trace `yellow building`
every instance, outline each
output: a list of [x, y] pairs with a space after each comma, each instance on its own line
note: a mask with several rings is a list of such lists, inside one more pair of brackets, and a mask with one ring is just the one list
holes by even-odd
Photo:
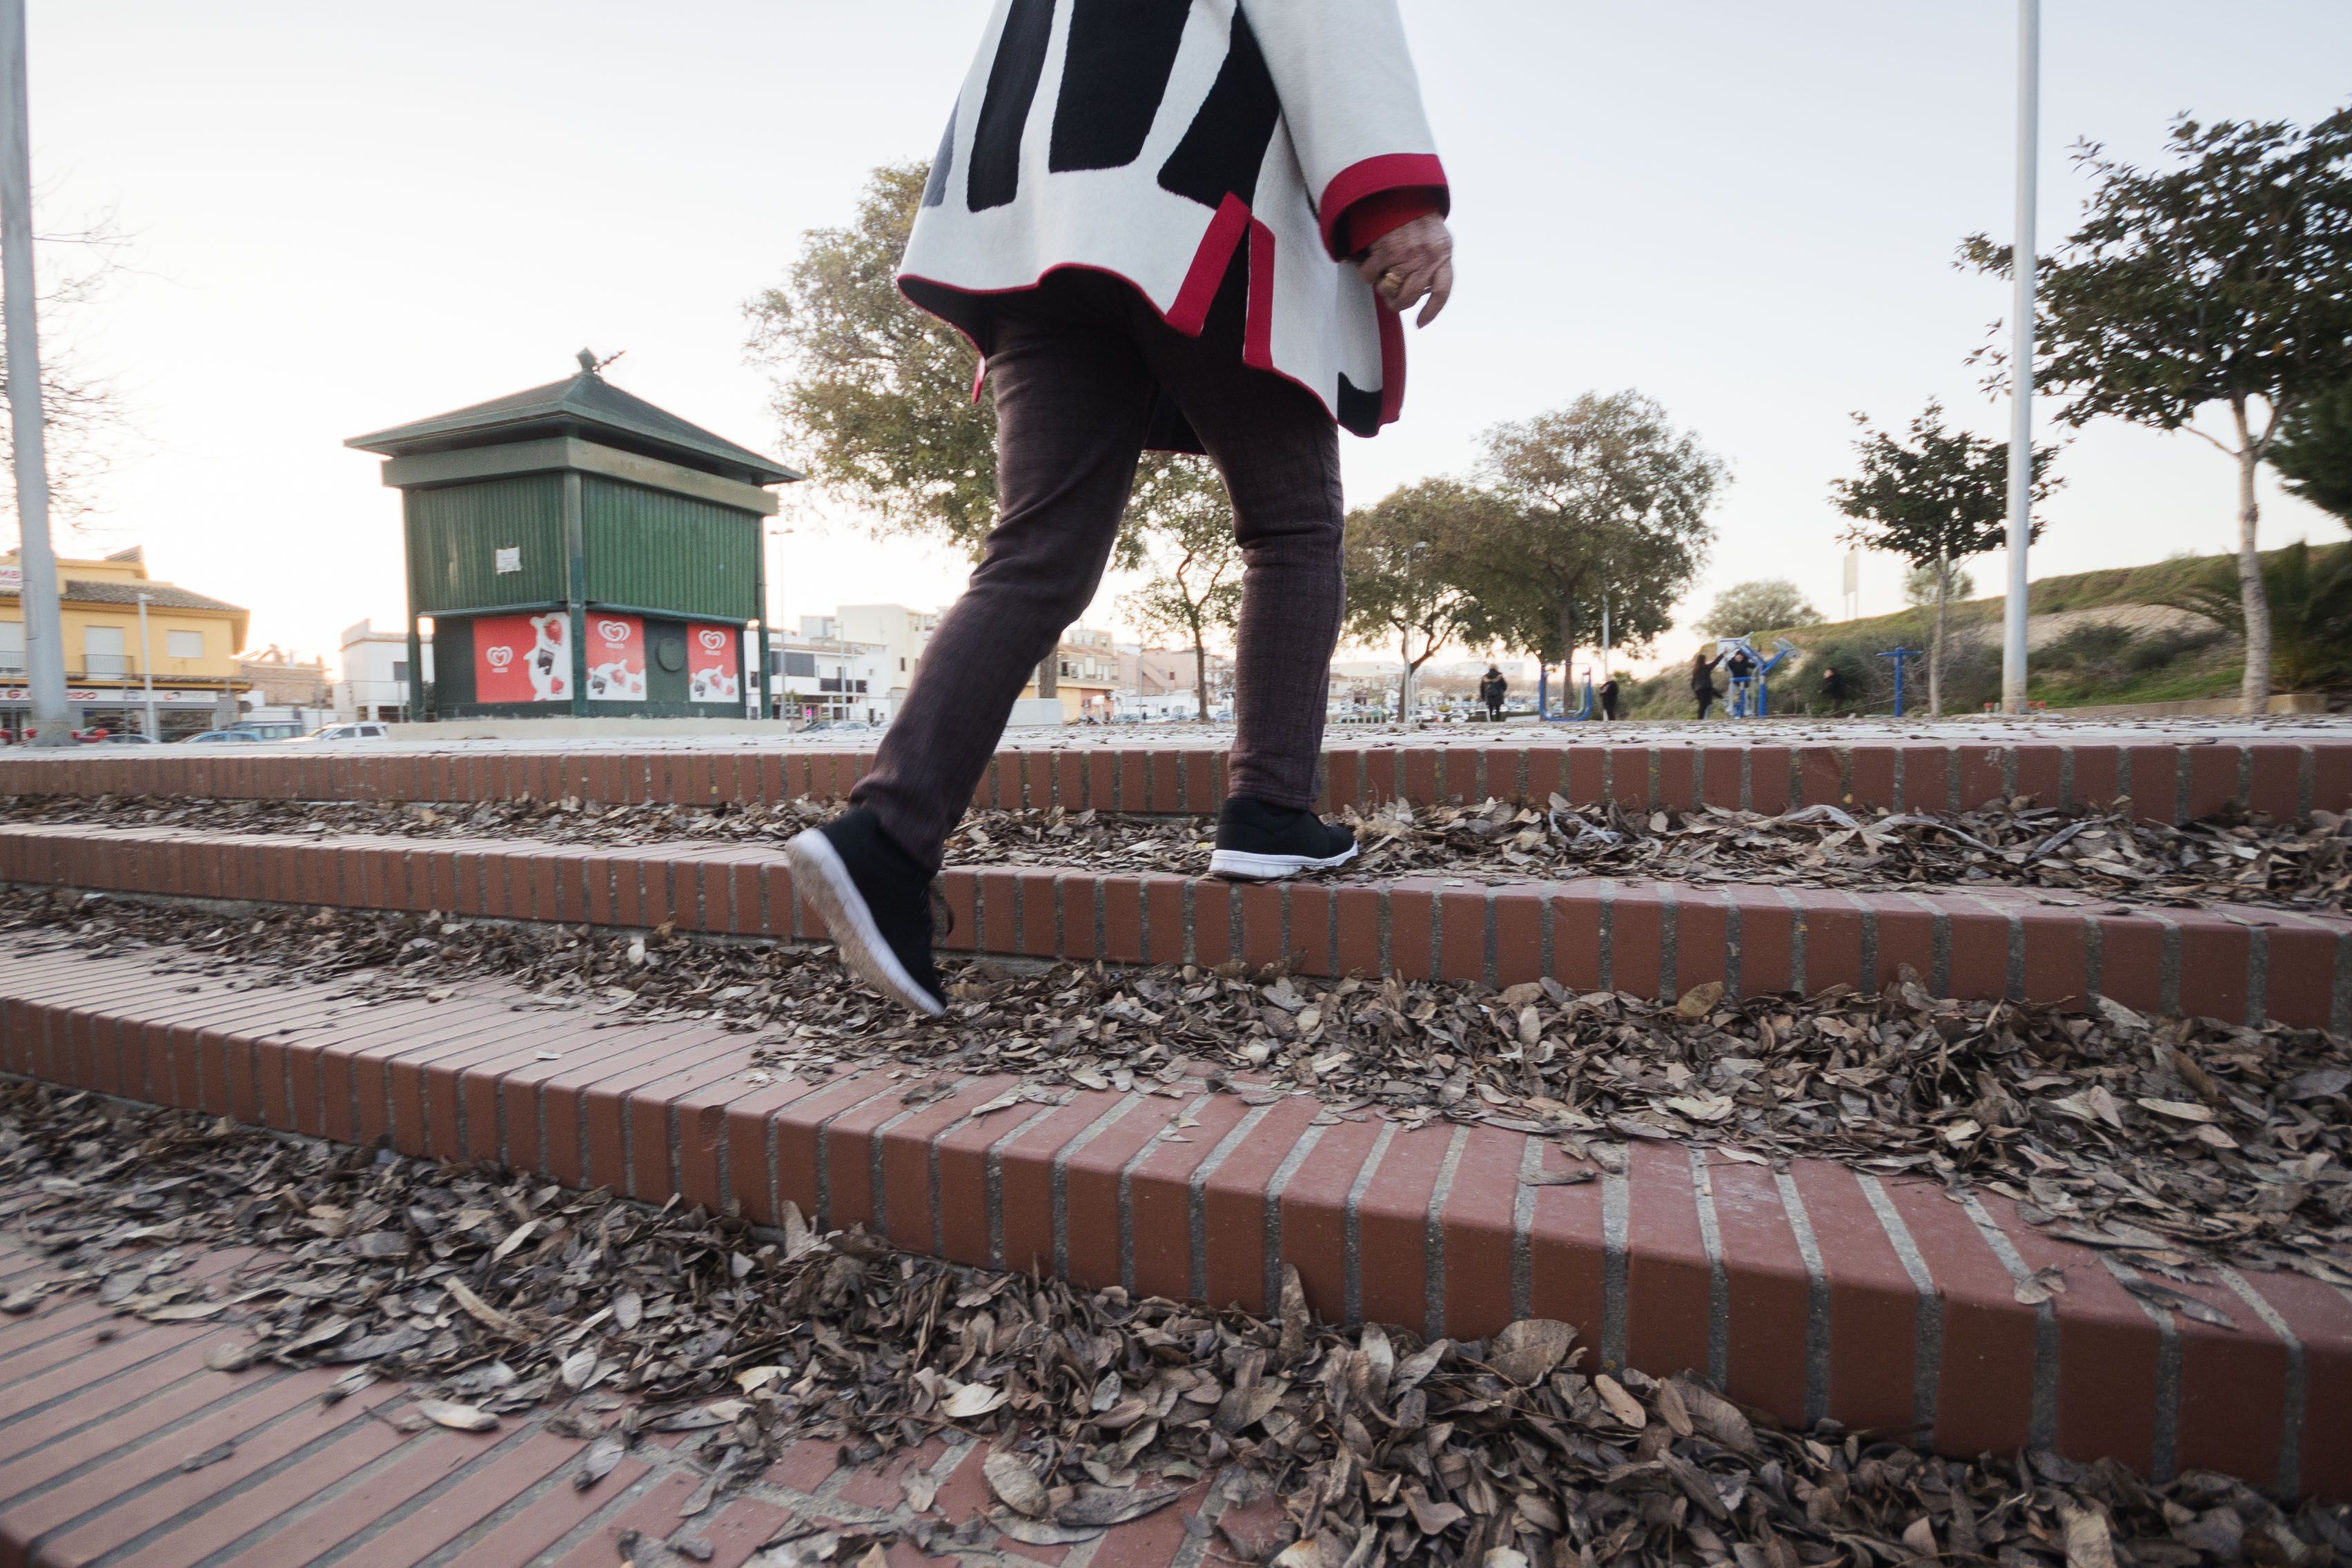
[[[152, 669], [156, 712], [166, 736], [193, 732], [236, 719], [237, 694], [251, 688], [236, 659], [248, 634], [247, 610], [150, 577], [139, 546], [96, 560], [58, 559], [58, 567], [68, 704], [79, 726], [132, 731], [143, 727], [146, 679]], [[0, 555], [0, 727], [21, 729], [27, 715], [21, 558], [13, 552]], [[140, 615], [142, 598], [147, 603], [143, 638]]]
[[[1119, 686], [1120, 662], [1111, 633], [1073, 626], [1057, 651], [1057, 691], [1067, 722], [1079, 722], [1088, 718], [1108, 722], [1113, 712], [1113, 698]], [[1034, 699], [1038, 695], [1034, 676], [1022, 693], [1023, 699]]]

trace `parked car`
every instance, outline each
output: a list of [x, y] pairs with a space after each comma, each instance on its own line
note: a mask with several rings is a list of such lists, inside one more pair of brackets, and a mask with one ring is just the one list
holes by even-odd
[[287, 721], [249, 721], [237, 723], [229, 728], [247, 733], [257, 741], [275, 741], [302, 738], [307, 733], [299, 723]]
[[190, 736], [183, 743], [258, 743], [260, 737], [242, 730], [220, 730], [202, 732]]
[[331, 725], [306, 736], [290, 737], [293, 742], [328, 742], [390, 739], [390, 725], [378, 721], [358, 721]]
[[109, 732], [97, 737], [99, 743], [110, 744], [151, 745], [159, 743], [155, 739], [143, 733], [127, 732]]

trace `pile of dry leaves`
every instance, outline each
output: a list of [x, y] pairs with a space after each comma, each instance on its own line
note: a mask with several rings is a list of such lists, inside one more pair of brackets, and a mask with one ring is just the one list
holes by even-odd
[[[2303, 826], [2221, 816], [2178, 827], [2133, 820], [2126, 802], [2111, 810], [2040, 808], [2022, 798], [1961, 814], [1850, 812], [1822, 804], [1772, 816], [1722, 808], [1632, 815], [1613, 805], [1575, 807], [1555, 795], [1546, 808], [1501, 803], [1417, 808], [1397, 802], [1370, 814], [1344, 813], [1365, 847], [1341, 879], [1420, 872], [1498, 880], [1601, 874], [1699, 882], [1769, 880], [1780, 885], [1873, 888], [1995, 884], [2082, 889], [2097, 898], [2194, 906], [2210, 901], [2330, 910], [2352, 908], [2352, 842], [2344, 817], [2322, 811]], [[815, 802], [706, 808], [663, 805], [583, 806], [576, 800], [487, 802], [473, 805], [26, 797], [0, 802], [0, 822], [166, 826], [205, 831], [521, 837], [619, 847], [668, 842], [780, 843], [839, 809]], [[1055, 810], [971, 812], [946, 847], [950, 865], [1049, 865], [1107, 872], [1205, 873], [1214, 823], [1202, 818], [1132, 816]]]
[[[1789, 1433], [1691, 1379], [1594, 1374], [1568, 1324], [1524, 1321], [1488, 1342], [1433, 1342], [1373, 1327], [1349, 1335], [1308, 1321], [1294, 1275], [1276, 1321], [896, 1255], [864, 1235], [755, 1234], [740, 1222], [539, 1186], [508, 1173], [272, 1138], [184, 1113], [140, 1110], [39, 1086], [0, 1091], [0, 1215], [48, 1257], [37, 1281], [0, 1300], [0, 1310], [28, 1311], [48, 1292], [92, 1291], [127, 1315], [223, 1326], [212, 1363], [348, 1365], [344, 1390], [389, 1375], [420, 1385], [403, 1419], [481, 1430], [530, 1406], [561, 1405], [550, 1424], [590, 1442], [574, 1483], [593, 1488], [644, 1432], [682, 1432], [706, 1481], [683, 1506], [690, 1518], [803, 1437], [836, 1442], [851, 1462], [874, 1461], [945, 1432], [982, 1439], [992, 1510], [952, 1528], [936, 1519], [930, 1478], [909, 1476], [910, 1537], [933, 1552], [986, 1544], [998, 1531], [1033, 1544], [1078, 1542], [1177, 1502], [1188, 1481], [1218, 1479], [1223, 1552], [1290, 1568], [1615, 1563], [1872, 1564], [1948, 1554], [2017, 1563], [2330, 1563], [2352, 1556], [2352, 1515], [2309, 1504], [2291, 1515], [2239, 1481], [2202, 1472], [2149, 1488], [2110, 1461], [2084, 1466], [2043, 1454], [1959, 1464], [1837, 1429]], [[264, 1249], [233, 1278], [200, 1286], [186, 1267], [205, 1247], [233, 1243]], [[762, 1562], [808, 1561], [801, 1545], [783, 1544]]]
[[1572, 994], [1552, 982], [1510, 988], [1164, 968], [1115, 973], [1083, 965], [1015, 973], [991, 963], [950, 967], [949, 1016], [919, 1021], [840, 981], [832, 955], [745, 942], [327, 911], [283, 911], [192, 927], [183, 910], [105, 900], [0, 891], [0, 931], [95, 952], [152, 944], [161, 967], [234, 978], [262, 965], [382, 996], [431, 994], [477, 976], [523, 985], [543, 1001], [629, 1022], [700, 1017], [746, 1033], [746, 1071], [819, 1076], [886, 1061], [921, 1067], [934, 1087], [959, 1074], [1013, 1073], [1042, 1099], [1079, 1088], [1196, 1092], [1202, 1078], [1256, 1101], [1291, 1092], [1320, 1096], [1327, 1116], [1479, 1122], [1552, 1136], [1580, 1157], [1633, 1138], [1681, 1140], [1764, 1163], [1807, 1155], [2000, 1191], [2065, 1234], [2129, 1249], [2138, 1267], [2177, 1270], [2209, 1254], [2352, 1285], [2352, 1048], [2326, 1034], [2274, 1026], [2260, 1031], [2212, 1019], [2148, 1021], [2111, 1002], [2090, 1013], [1932, 998], [1909, 979], [1874, 996], [1839, 988], [1808, 998], [1727, 999], [1711, 984], [1667, 1005], [1615, 993]]

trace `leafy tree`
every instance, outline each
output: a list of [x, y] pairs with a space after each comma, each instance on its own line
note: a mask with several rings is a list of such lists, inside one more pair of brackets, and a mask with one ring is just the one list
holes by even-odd
[[978, 355], [956, 329], [918, 310], [899, 294], [894, 279], [929, 171], [926, 163], [904, 163], [874, 170], [850, 226], [810, 231], [784, 281], [746, 302], [750, 353], [776, 374], [772, 403], [788, 446], [803, 457], [824, 487], [868, 508], [883, 531], [940, 538], [976, 552], [996, 514], [995, 421], [992, 402], [971, 396]]
[[[2315, 565], [2308, 544], [2299, 542], [2259, 558], [2273, 631], [2271, 663], [2267, 673], [2289, 690], [2309, 690], [2340, 683], [2352, 667], [2352, 549], [2337, 548]], [[2244, 636], [2244, 604], [2231, 560], [2216, 557], [2203, 575], [2162, 596], [2160, 602], [2206, 616], [2233, 634]]]
[[1971, 574], [1956, 564], [1947, 568], [1936, 563], [1927, 563], [1915, 566], [1906, 574], [1902, 588], [1905, 603], [1916, 607], [1929, 607], [1937, 603], [1939, 587], [1948, 588], [1952, 600], [1966, 600], [1976, 596], [1977, 585]]
[[[1853, 521], [1842, 537], [1852, 545], [1894, 553], [1935, 572], [1935, 625], [1929, 664], [1930, 714], [1941, 716], [1948, 609], [1956, 563], [2006, 543], [2008, 445], [1944, 426], [1941, 405], [1932, 400], [1909, 426], [1907, 443], [1872, 427], [1862, 414], [1853, 416], [1865, 433], [1855, 442], [1862, 467], [1859, 478], [1832, 482], [1832, 502]], [[2033, 500], [2040, 501], [2055, 485], [2045, 474], [2058, 449], [2047, 447], [2033, 451]], [[2031, 526], [2033, 538], [2042, 531], [2038, 521]]]
[[1784, 579], [1768, 579], [1738, 584], [1719, 593], [1706, 619], [1694, 628], [1719, 637], [1748, 637], [1761, 631], [1821, 624], [1826, 618], [1808, 602], [1793, 582]]
[[1195, 659], [1199, 717], [1210, 718], [1207, 642], [1212, 632], [1234, 626], [1240, 608], [1243, 557], [1235, 538], [1233, 511], [1222, 479], [1212, 464], [1196, 458], [1177, 458], [1163, 462], [1141, 476], [1131, 510], [1152, 518], [1154, 548], [1148, 559], [1154, 574], [1147, 583], [1122, 601], [1122, 611], [1147, 639], [1164, 639], [1192, 647]]
[[1349, 633], [1370, 642], [1397, 638], [1404, 668], [1399, 686], [1399, 714], [1406, 717], [1415, 674], [1441, 647], [1461, 635], [1475, 605], [1456, 579], [1479, 534], [1479, 522], [1502, 510], [1491, 498], [1451, 479], [1436, 479], [1398, 489], [1375, 505], [1349, 516], [1344, 560]]
[[2272, 464], [2285, 479], [2287, 489], [2352, 525], [2352, 382], [2298, 404], [2283, 421], [2271, 454]]
[[[2272, 634], [2257, 548], [2256, 474], [2289, 419], [2307, 399], [2352, 381], [2352, 108], [2304, 130], [2285, 121], [2200, 123], [2182, 115], [2169, 128], [2170, 167], [2151, 172], [2105, 156], [2095, 143], [2082, 147], [2076, 160], [2097, 178], [2084, 222], [2055, 256], [2038, 261], [2037, 382], [2069, 398], [2059, 417], [2075, 426], [2114, 416], [2161, 430], [2189, 430], [2233, 458], [2239, 472], [2238, 577], [2247, 648], [2242, 693], [2249, 711], [2261, 711], [2267, 700]], [[1979, 234], [1963, 242], [1962, 258], [1986, 271], [2008, 275], [2013, 255]], [[2232, 436], [2225, 441], [2191, 423], [2202, 408], [2218, 402], [2228, 408]]]
[[1448, 569], [1471, 599], [1462, 631], [1472, 641], [1531, 652], [1549, 663], [1565, 660], [1599, 628], [1604, 600], [1609, 607], [1610, 645], [1640, 651], [1671, 625], [1673, 605], [1685, 595], [1714, 535], [1705, 514], [1717, 491], [1727, 479], [1727, 466], [1689, 434], [1675, 430], [1661, 405], [1635, 392], [1583, 395], [1569, 406], [1488, 432], [1479, 478], [1491, 504], [1469, 515]]

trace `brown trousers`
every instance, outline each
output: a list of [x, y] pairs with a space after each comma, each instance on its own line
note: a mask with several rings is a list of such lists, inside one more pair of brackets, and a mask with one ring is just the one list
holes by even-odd
[[1125, 285], [1096, 275], [1057, 275], [1044, 288], [1003, 302], [988, 363], [998, 422], [999, 519], [968, 587], [933, 634], [903, 707], [852, 800], [875, 811], [890, 837], [928, 867], [939, 866], [945, 839], [970, 804], [1023, 687], [1094, 598], [1115, 542], [1148, 433], [1171, 427], [1170, 406], [1183, 417], [1225, 478], [1245, 565], [1236, 653], [1236, 737], [1228, 773], [1232, 794], [1299, 808], [1315, 804], [1331, 658], [1343, 616], [1341, 554], [1344, 516], [1336, 427], [1318, 399], [1292, 382], [1241, 365], [1232, 344], [1175, 332]]

